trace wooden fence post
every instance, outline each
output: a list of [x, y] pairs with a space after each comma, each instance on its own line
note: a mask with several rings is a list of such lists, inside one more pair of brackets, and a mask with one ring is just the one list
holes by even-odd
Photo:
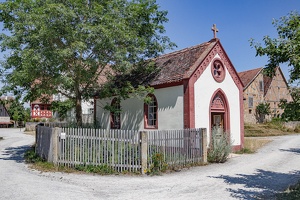
[[58, 137], [61, 132], [61, 128], [56, 127], [52, 129], [52, 135], [51, 139], [52, 145], [51, 144], [52, 154], [52, 162], [56, 165], [58, 162], [58, 146], [59, 144]]
[[202, 149], [203, 153], [203, 163], [207, 163], [207, 129], [205, 128], [200, 129], [203, 131], [201, 131], [202, 137], [202, 145], [203, 151]]
[[140, 134], [140, 146], [141, 152], [140, 156], [141, 160], [141, 174], [145, 174], [147, 170], [148, 154], [148, 136], [146, 131], [141, 131]]

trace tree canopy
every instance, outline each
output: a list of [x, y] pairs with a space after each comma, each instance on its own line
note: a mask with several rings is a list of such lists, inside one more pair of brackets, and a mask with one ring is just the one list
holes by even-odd
[[[159, 6], [155, 0], [89, 0], [85, 1], [73, 0], [9, 0], [0, 4], [0, 20], [9, 34], [1, 33], [0, 38], [1, 50], [9, 52], [2, 65], [6, 86], [3, 90], [12, 91], [16, 94], [25, 94], [25, 100], [35, 100], [46, 95], [62, 94], [75, 103], [77, 124], [81, 125], [82, 117], [81, 102], [92, 97], [96, 90], [101, 90], [102, 83], [115, 76], [130, 72], [136, 64], [158, 55], [168, 48], [172, 48], [173, 44], [165, 34], [163, 23], [167, 22], [167, 11], [159, 11]], [[133, 88], [130, 92], [135, 92]]]
[[291, 12], [286, 16], [282, 17], [278, 20], [274, 20], [273, 23], [277, 30], [278, 34], [278, 38], [273, 39], [266, 35], [263, 40], [264, 46], [259, 43], [253, 41], [255, 40], [251, 40], [251, 44], [256, 50], [256, 56], [263, 56], [265, 55], [269, 57], [268, 63], [266, 66], [266, 71], [271, 77], [274, 73], [274, 69], [281, 63], [287, 63], [290, 68], [291, 66], [290, 73], [290, 81], [295, 83], [299, 83], [300, 77], [300, 15], [296, 12]]
[[293, 100], [291, 102], [287, 102], [287, 100], [285, 99], [281, 99], [279, 104], [280, 108], [284, 109], [284, 111], [281, 116], [282, 119], [286, 121], [299, 121], [300, 119], [300, 88], [295, 87], [290, 89], [291, 90], [290, 93], [292, 97]]

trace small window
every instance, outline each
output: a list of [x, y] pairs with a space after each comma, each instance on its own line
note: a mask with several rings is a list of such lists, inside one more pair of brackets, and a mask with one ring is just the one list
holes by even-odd
[[248, 106], [249, 108], [253, 108], [253, 97], [249, 97], [248, 99], [249, 101], [248, 102]]
[[88, 114], [93, 114], [94, 112], [94, 108], [89, 108], [88, 110]]
[[259, 81], [259, 89], [262, 93], [264, 89], [264, 86], [263, 81]]
[[157, 128], [157, 101], [154, 95], [148, 95], [149, 98], [150, 96], [150, 101], [148, 103], [144, 103], [144, 112], [145, 128]]
[[120, 112], [121, 110], [120, 103], [119, 99], [115, 98], [112, 101], [111, 106], [112, 110], [111, 111], [111, 129], [120, 129], [121, 127]]

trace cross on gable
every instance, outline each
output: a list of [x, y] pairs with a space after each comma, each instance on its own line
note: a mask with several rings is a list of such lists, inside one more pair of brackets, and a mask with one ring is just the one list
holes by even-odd
[[217, 26], [216, 28], [216, 24], [213, 24], [213, 27], [210, 29], [212, 30], [214, 34], [214, 38], [216, 38], [216, 34], [218, 31]]

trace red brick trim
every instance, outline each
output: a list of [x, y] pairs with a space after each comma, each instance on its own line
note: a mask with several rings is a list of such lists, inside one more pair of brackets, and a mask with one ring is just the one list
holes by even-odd
[[190, 79], [188, 80], [184, 80], [184, 85], [183, 83], [184, 89], [184, 128], [195, 128], [195, 112], [194, 93], [194, 80]]
[[241, 145], [233, 145], [232, 148], [232, 152], [235, 152], [241, 150], [243, 147], [242, 143]]

